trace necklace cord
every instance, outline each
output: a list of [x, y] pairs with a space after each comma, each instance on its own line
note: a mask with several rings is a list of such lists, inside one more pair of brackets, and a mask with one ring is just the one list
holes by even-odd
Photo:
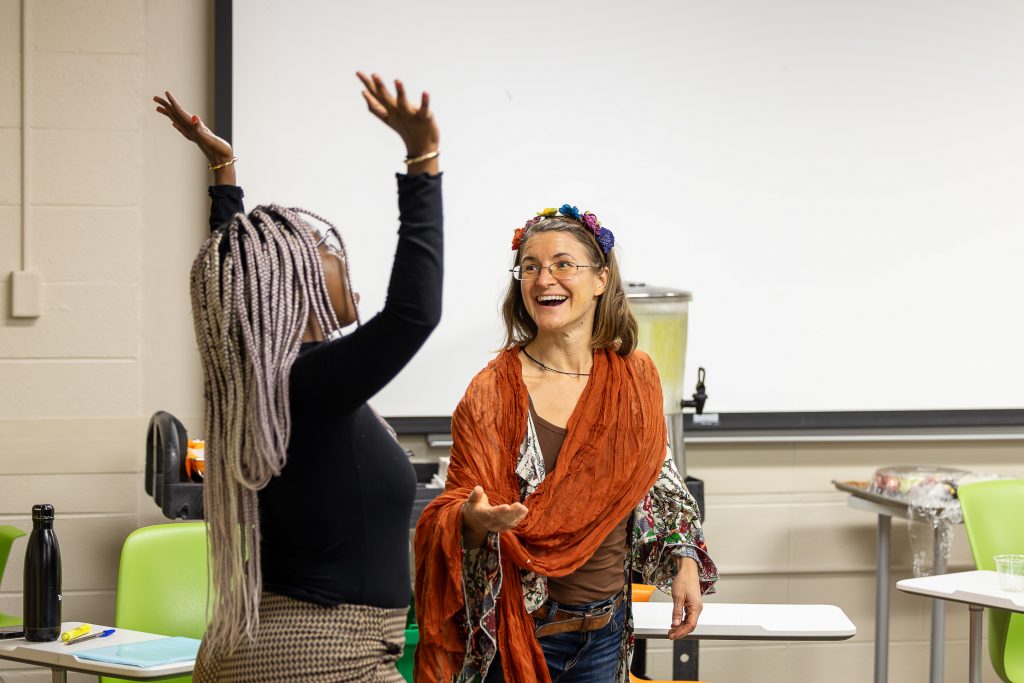
[[583, 373], [564, 371], [553, 368], [546, 365], [529, 354], [524, 346], [520, 348], [524, 354], [530, 360], [544, 370], [570, 376], [581, 377], [585, 377], [590, 375], [590, 373]]

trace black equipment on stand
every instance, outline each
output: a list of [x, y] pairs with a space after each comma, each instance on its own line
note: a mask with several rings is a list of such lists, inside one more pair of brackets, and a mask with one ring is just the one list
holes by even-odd
[[191, 481], [186, 470], [186, 458], [188, 443], [188, 434], [183, 424], [172, 415], [164, 411], [158, 411], [151, 418], [147, 434], [145, 480], [145, 490], [161, 509], [165, 517], [172, 519], [203, 520], [203, 484]]

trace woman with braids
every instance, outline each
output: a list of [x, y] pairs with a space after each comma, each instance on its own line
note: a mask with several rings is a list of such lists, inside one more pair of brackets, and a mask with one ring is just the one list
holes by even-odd
[[592, 214], [567, 205], [543, 211], [513, 233], [515, 257], [503, 306], [507, 348], [473, 379], [452, 418], [453, 445], [445, 492], [427, 507], [416, 528], [416, 603], [421, 635], [416, 654], [416, 682], [470, 681], [622, 683], [627, 680], [632, 641], [630, 577], [634, 570], [673, 597], [674, 610], [668, 638], [679, 639], [694, 630], [701, 607], [701, 594], [712, 588], [718, 572], [706, 550], [696, 504], [677, 473], [667, 443], [660, 382], [651, 358], [636, 349], [637, 323], [626, 300], [614, 252], [614, 236]]
[[[410, 593], [408, 523], [415, 492], [414, 469], [387, 426], [366, 403], [405, 366], [437, 325], [441, 310], [442, 258], [441, 181], [437, 162], [439, 134], [425, 92], [418, 106], [408, 100], [398, 80], [393, 95], [378, 76], [359, 75], [370, 112], [399, 134], [406, 147], [408, 173], [398, 175], [399, 235], [385, 307], [378, 315], [342, 337], [340, 329], [359, 320], [343, 244], [334, 226], [305, 211], [266, 204], [244, 214], [232, 148], [168, 94], [154, 98], [159, 112], [204, 153], [213, 171], [211, 234], [193, 263], [191, 281], [193, 316], [205, 378], [207, 453], [204, 501], [212, 565], [212, 618], [205, 633], [194, 676], [195, 681], [323, 681], [402, 682], [394, 664], [402, 652]], [[310, 217], [327, 225], [315, 229]]]

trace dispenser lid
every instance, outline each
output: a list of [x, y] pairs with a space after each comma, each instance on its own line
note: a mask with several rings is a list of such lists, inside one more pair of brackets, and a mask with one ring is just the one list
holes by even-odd
[[692, 301], [692, 295], [689, 291], [675, 289], [652, 286], [642, 282], [625, 282], [625, 289], [626, 297], [633, 303], [642, 303], [646, 301]]

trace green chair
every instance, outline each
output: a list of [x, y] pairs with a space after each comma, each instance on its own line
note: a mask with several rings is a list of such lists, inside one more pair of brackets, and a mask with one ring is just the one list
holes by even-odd
[[[1024, 553], [1024, 480], [994, 480], [967, 484], [959, 487], [958, 494], [968, 538], [977, 569], [995, 570], [994, 555], [1008, 553]], [[1024, 681], [1024, 614], [988, 608], [988, 635], [990, 660], [997, 674], [1003, 681], [1020, 683]]]
[[396, 662], [396, 666], [399, 672], [408, 683], [413, 683], [413, 675], [415, 656], [415, 650], [419, 640], [418, 626], [414, 624], [406, 628], [405, 633], [405, 646], [401, 658]]
[[[1, 582], [13, 542], [18, 538], [27, 534], [23, 531], [15, 526], [0, 526], [0, 582]], [[0, 612], [0, 626], [4, 626], [20, 624], [22, 620], [20, 615], [10, 615]]]
[[[208, 558], [206, 527], [202, 522], [145, 526], [130, 534], [124, 544], [120, 561], [116, 602], [115, 627], [174, 636], [201, 638], [207, 622]], [[173, 683], [186, 683], [192, 681], [190, 676], [167, 679]], [[102, 683], [119, 683], [120, 679], [100, 677]]]

